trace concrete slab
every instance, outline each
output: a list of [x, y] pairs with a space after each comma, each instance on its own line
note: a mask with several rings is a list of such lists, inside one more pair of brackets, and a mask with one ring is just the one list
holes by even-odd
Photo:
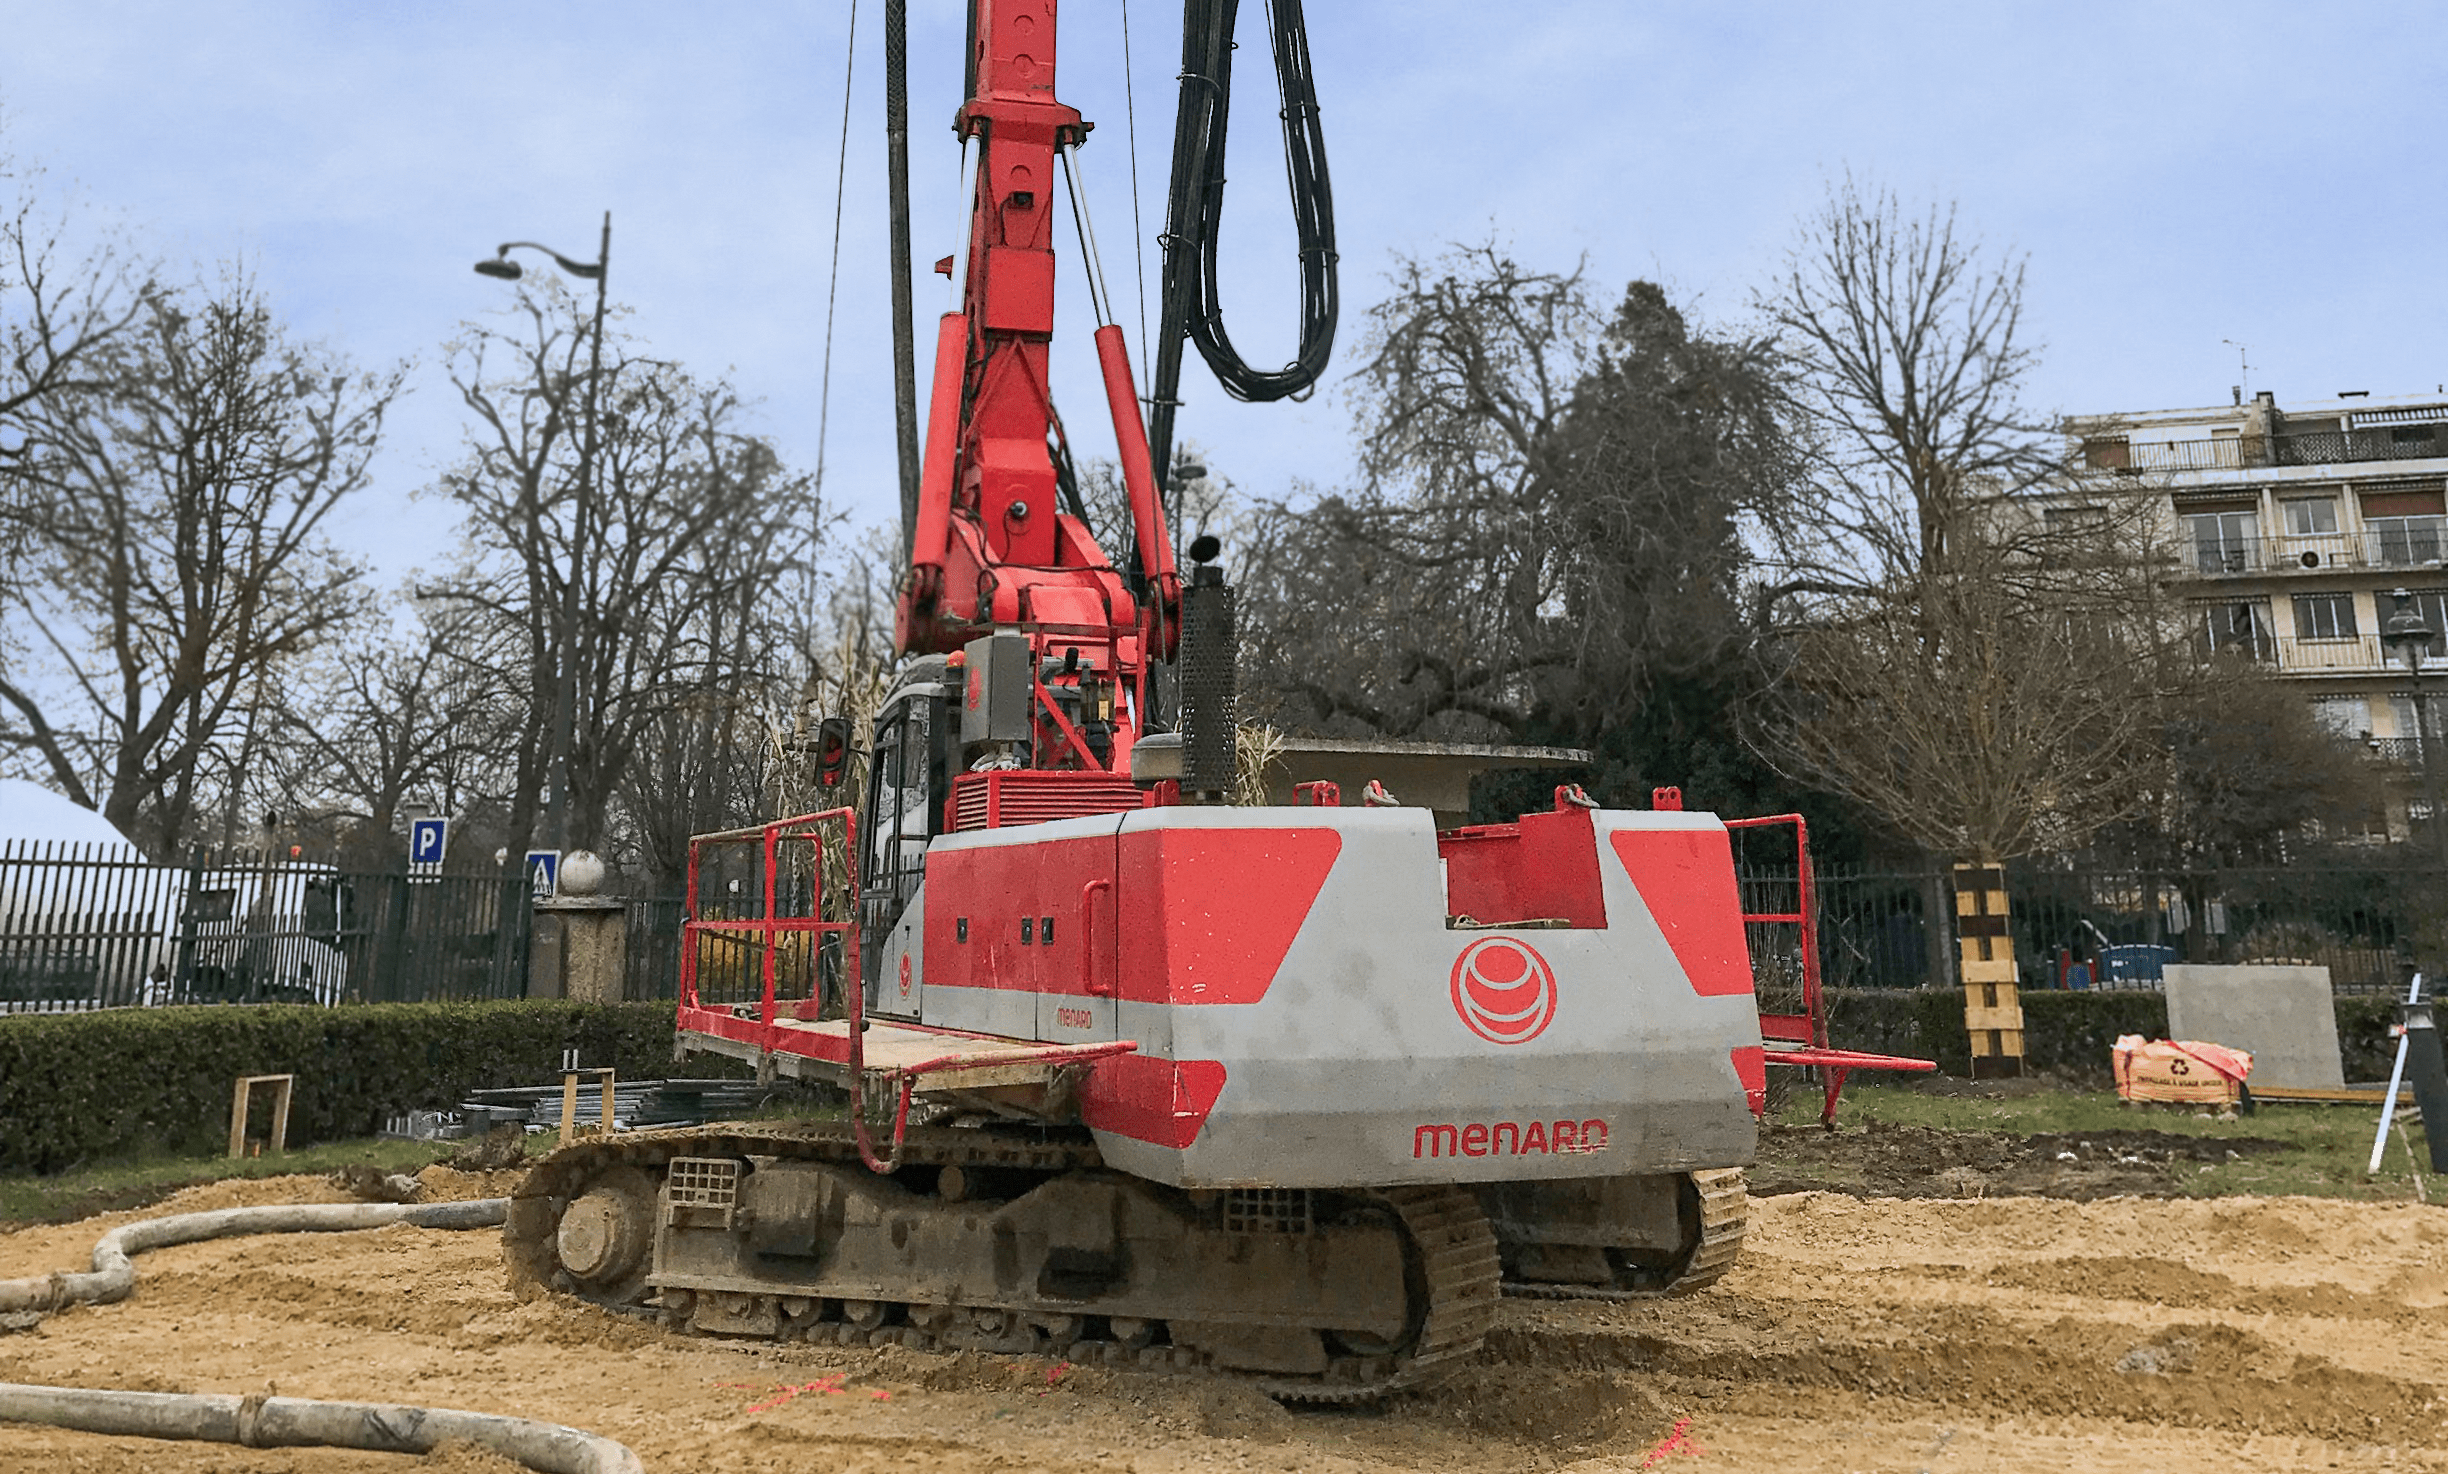
[[2343, 1079], [2329, 969], [2322, 966], [2169, 964], [2163, 969], [2171, 1038], [2215, 1043], [2250, 1051], [2256, 1060], [2248, 1085], [2321, 1090], [2342, 1089]]

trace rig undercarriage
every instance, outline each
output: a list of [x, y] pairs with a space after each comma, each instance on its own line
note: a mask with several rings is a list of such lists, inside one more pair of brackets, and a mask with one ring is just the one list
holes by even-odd
[[692, 1333], [1027, 1355], [1235, 1378], [1285, 1400], [1354, 1403], [1435, 1380], [1477, 1350], [1493, 1322], [1498, 1293], [1615, 1299], [1689, 1293], [1723, 1273], [1740, 1242], [1743, 1203], [1740, 1171], [1523, 1184], [1407, 1186], [1378, 1189], [1172, 1189], [1105, 1167], [1085, 1131], [915, 1126], [893, 1175], [869, 1172], [846, 1125], [739, 1125], [580, 1141], [545, 1158], [519, 1187], [503, 1234], [514, 1281], [526, 1292], [554, 1289]]

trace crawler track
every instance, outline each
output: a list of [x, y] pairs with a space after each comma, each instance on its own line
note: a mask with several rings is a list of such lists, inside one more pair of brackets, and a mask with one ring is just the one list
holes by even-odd
[[1532, 1299], [1626, 1301], [1679, 1297], [1694, 1293], [1720, 1279], [1739, 1257], [1746, 1228], [1748, 1203], [1744, 1172], [1740, 1169], [1717, 1169], [1689, 1174], [1698, 1194], [1698, 1241], [1687, 1259], [1656, 1283], [1625, 1288], [1506, 1280], [1502, 1287], [1506, 1296]]
[[[1342, 1346], [1316, 1375], [1257, 1372], [1213, 1365], [1201, 1352], [1146, 1336], [1097, 1335], [1099, 1316], [1014, 1315], [994, 1307], [906, 1304], [885, 1324], [858, 1324], [834, 1303], [776, 1291], [778, 1337], [842, 1344], [1030, 1354], [1241, 1382], [1287, 1402], [1364, 1403], [1439, 1379], [1480, 1349], [1496, 1318], [1501, 1272], [1495, 1236], [1474, 1195], [1466, 1187], [1424, 1186], [1338, 1193], [1365, 1215], [1380, 1216], [1401, 1236], [1409, 1332], [1396, 1344], [1364, 1351]], [[693, 1330], [682, 1298], [659, 1299], [643, 1277], [590, 1291], [562, 1268], [558, 1235], [562, 1214], [572, 1199], [616, 1174], [642, 1172], [657, 1183], [673, 1158], [767, 1158], [856, 1167], [857, 1149], [847, 1124], [732, 1124], [703, 1129], [645, 1132], [564, 1147], [535, 1166], [514, 1193], [504, 1229], [505, 1258], [514, 1289], [571, 1294], [622, 1314], [658, 1314], [667, 1325]], [[1082, 1133], [913, 1127], [901, 1155], [906, 1169], [956, 1167], [1052, 1176], [1102, 1167], [1095, 1145]]]

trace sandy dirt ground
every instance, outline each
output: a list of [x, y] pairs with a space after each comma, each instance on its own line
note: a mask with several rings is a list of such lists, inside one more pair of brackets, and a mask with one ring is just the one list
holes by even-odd
[[[576, 1424], [625, 1440], [657, 1474], [758, 1470], [1179, 1471], [2007, 1471], [2177, 1467], [2252, 1470], [2448, 1470], [2448, 1389], [2438, 1331], [2448, 1310], [2448, 1212], [2308, 1199], [1877, 1199], [1801, 1192], [1756, 1201], [1744, 1261], [1717, 1287], [1685, 1300], [1602, 1307], [1510, 1301], [1484, 1356], [1446, 1385], [1364, 1412], [1294, 1412], [1240, 1389], [1049, 1363], [687, 1339], [556, 1300], [519, 1304], [504, 1290], [496, 1236], [407, 1229], [218, 1241], [146, 1254], [129, 1302], [69, 1312], [0, 1342], [0, 1381], [398, 1401], [510, 1413]], [[0, 1425], [0, 1471], [370, 1471], [420, 1468], [406, 1457], [150, 1443]], [[78, 1265], [106, 1226], [150, 1213], [330, 1197], [320, 1179], [291, 1178], [190, 1189], [155, 1209], [0, 1235], [0, 1277]], [[498, 1194], [509, 1180], [432, 1170], [432, 1196]], [[513, 1466], [475, 1450], [447, 1450], [421, 1467], [503, 1474]]]

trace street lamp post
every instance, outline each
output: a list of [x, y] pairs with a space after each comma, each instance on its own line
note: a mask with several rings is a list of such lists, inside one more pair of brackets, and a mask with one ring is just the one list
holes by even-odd
[[2423, 656], [2436, 633], [2425, 624], [2407, 589], [2392, 590], [2396, 610], [2384, 624], [2380, 639], [2385, 648], [2405, 661], [2412, 681], [2416, 732], [2433, 837], [2439, 852], [2444, 877], [2448, 877], [2448, 811], [2443, 811], [2438, 766], [2434, 756], [2435, 730], [2428, 714], [2428, 696], [2423, 677]]
[[597, 396], [600, 377], [612, 218], [608, 210], [603, 217], [598, 259], [591, 263], [576, 261], [536, 242], [504, 242], [495, 256], [474, 264], [478, 274], [516, 282], [523, 274], [521, 266], [507, 256], [512, 249], [542, 250], [568, 275], [595, 282], [596, 288], [570, 563], [565, 581], [555, 644], [557, 661], [555, 719], [548, 750], [549, 796], [543, 823], [547, 840], [555, 850], [568, 850], [570, 764], [575, 738], [576, 670], [576, 629], [579, 613], [580, 562], [589, 531], [598, 430]]

